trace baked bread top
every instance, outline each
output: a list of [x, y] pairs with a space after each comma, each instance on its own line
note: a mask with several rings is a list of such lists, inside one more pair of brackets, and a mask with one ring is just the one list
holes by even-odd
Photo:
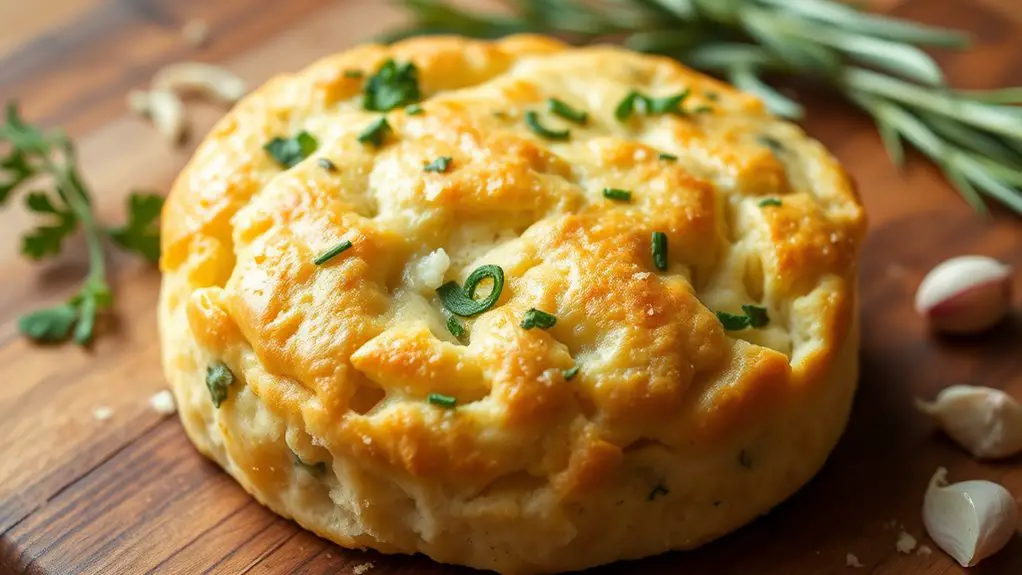
[[[551, 489], [562, 498], [579, 497], [611, 480], [628, 451], [649, 444], [713, 451], [820, 385], [852, 327], [857, 253], [865, 230], [864, 212], [845, 173], [826, 151], [795, 127], [766, 113], [760, 101], [666, 59], [603, 46], [574, 49], [544, 37], [518, 36], [491, 43], [449, 38], [414, 39], [391, 46], [368, 45], [326, 58], [296, 75], [276, 77], [244, 100], [213, 129], [173, 188], [163, 215], [164, 299], [187, 318], [188, 332], [165, 334], [165, 347], [187, 338], [206, 356], [224, 363], [274, 415], [303, 432], [287, 435], [288, 447], [305, 463], [347, 458], [378, 474], [473, 490], [508, 476], [507, 489]], [[455, 317], [464, 334], [451, 334], [440, 286], [463, 298], [465, 278], [482, 266], [500, 266], [504, 284], [495, 303], [473, 317]], [[256, 485], [287, 465], [279, 452], [248, 447], [233, 455]], [[522, 327], [531, 308], [557, 319], [549, 328]], [[302, 159], [302, 141], [286, 142], [304, 131], [315, 139], [315, 150]], [[664, 250], [654, 250], [654, 231], [666, 237], [666, 269], [658, 269]], [[352, 245], [319, 265], [316, 258], [346, 240]], [[486, 299], [493, 283], [490, 275], [478, 284], [475, 301]], [[568, 105], [563, 117], [551, 111], [550, 97]], [[199, 361], [170, 353], [171, 362]], [[389, 129], [371, 130], [385, 116]]]

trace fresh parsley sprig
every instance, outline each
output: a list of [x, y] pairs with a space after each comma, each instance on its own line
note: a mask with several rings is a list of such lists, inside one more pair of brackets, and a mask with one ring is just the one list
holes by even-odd
[[[38, 342], [59, 342], [71, 338], [83, 346], [92, 340], [98, 315], [111, 306], [113, 299], [111, 290], [106, 280], [106, 263], [102, 237], [107, 236], [123, 249], [134, 252], [155, 263], [159, 257], [159, 234], [157, 222], [163, 201], [161, 197], [149, 194], [132, 194], [128, 201], [128, 222], [120, 227], [104, 228], [97, 220], [92, 210], [90, 195], [78, 168], [74, 144], [61, 131], [45, 132], [24, 122], [14, 102], [7, 105], [4, 121], [0, 130], [0, 207], [21, 191], [25, 191], [25, 206], [43, 221], [22, 238], [21, 253], [32, 259], [39, 260], [59, 255], [66, 239], [81, 229], [84, 233], [89, 265], [86, 277], [78, 291], [65, 303], [32, 312], [20, 318], [18, 324], [21, 333]], [[48, 186], [36, 188], [44, 183]]]
[[[774, 113], [791, 118], [801, 117], [803, 106], [763, 81], [763, 76], [811, 78], [841, 94], [873, 117], [892, 162], [901, 165], [906, 141], [935, 163], [967, 202], [979, 212], [986, 212], [985, 198], [992, 199], [1022, 215], [1022, 87], [973, 91], [949, 89], [939, 64], [921, 48], [933, 46], [961, 50], [970, 43], [967, 33], [861, 11], [854, 3], [829, 0], [525, 0], [504, 3], [508, 11], [491, 13], [465, 10], [448, 0], [403, 0], [415, 20], [411, 26], [390, 35], [390, 39], [422, 34], [450, 33], [487, 38], [523, 32], [553, 34], [580, 45], [619, 37], [629, 48], [671, 56], [693, 67], [720, 75], [744, 91], [757, 94]], [[682, 113], [682, 98], [653, 99], [633, 91], [620, 105], [616, 115], [623, 121], [635, 112]], [[707, 110], [697, 106], [692, 113]]]

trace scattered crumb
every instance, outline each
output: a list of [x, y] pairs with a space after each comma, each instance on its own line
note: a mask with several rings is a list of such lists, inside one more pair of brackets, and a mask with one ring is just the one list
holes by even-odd
[[197, 48], [204, 46], [208, 43], [210, 36], [210, 27], [208, 23], [200, 19], [195, 19], [188, 22], [182, 27], [181, 32], [182, 37], [188, 45]]
[[103, 421], [107, 420], [111, 418], [113, 414], [113, 410], [111, 408], [104, 406], [93, 408], [92, 413], [93, 418], [98, 421]]
[[901, 531], [895, 546], [898, 552], [905, 554], [911, 553], [917, 547], [917, 541], [913, 536], [905, 531]]
[[353, 567], [352, 571], [353, 575], [362, 575], [372, 569], [374, 565], [372, 562], [367, 562]]
[[633, 280], [634, 279], [639, 280], [644, 280], [646, 279], [651, 275], [650, 272], [637, 272], [632, 275]]
[[932, 549], [926, 545], [922, 545], [917, 549], [916, 554], [922, 556], [928, 556], [932, 553]]
[[846, 566], [850, 568], [861, 568], [865, 566], [859, 561], [856, 555], [849, 553], [846, 556]]
[[176, 407], [173, 395], [169, 390], [162, 390], [149, 398], [150, 406], [157, 412], [163, 415], [170, 415], [176, 413]]

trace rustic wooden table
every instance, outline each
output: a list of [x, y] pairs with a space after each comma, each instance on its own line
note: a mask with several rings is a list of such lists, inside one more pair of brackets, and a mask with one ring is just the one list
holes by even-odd
[[[71, 346], [38, 348], [17, 336], [16, 316], [67, 297], [84, 273], [84, 248], [74, 244], [57, 262], [34, 266], [17, 255], [18, 237], [32, 222], [19, 206], [7, 207], [0, 218], [0, 573], [349, 573], [372, 561], [372, 574], [465, 572], [418, 557], [391, 557], [343, 550], [266, 511], [213, 465], [193, 451], [176, 419], [156, 414], [146, 399], [165, 385], [159, 364], [154, 307], [158, 289], [158, 272], [130, 258], [115, 259], [116, 322], [90, 351]], [[912, 396], [932, 396], [943, 386], [961, 382], [1004, 387], [1022, 398], [1022, 314], [987, 336], [966, 342], [930, 339], [911, 308], [912, 293], [924, 272], [938, 260], [960, 253], [985, 253], [1022, 266], [1022, 221], [1005, 213], [987, 222], [970, 213], [931, 167], [915, 160], [903, 174], [890, 167], [868, 120], [841, 103], [820, 94], [810, 100], [806, 129], [836, 152], [857, 180], [873, 221], [862, 264], [863, 349], [861, 386], [848, 431], [821, 474], [796, 496], [750, 526], [696, 552], [671, 554], [596, 570], [601, 573], [788, 574], [845, 572], [845, 554], [854, 553], [871, 574], [963, 573], [924, 536], [919, 510], [925, 484], [937, 466], [948, 466], [952, 480], [989, 477], [1022, 496], [1022, 466], [1018, 460], [982, 465], [965, 456], [911, 408]], [[0, 100], [19, 99], [29, 120], [67, 128], [80, 144], [82, 162], [104, 220], [120, 221], [124, 195], [133, 188], [166, 191], [194, 145], [174, 151], [124, 108], [127, 90], [144, 86], [155, 70], [172, 61], [195, 59], [222, 63], [255, 83], [368, 37], [400, 19], [400, 12], [374, 0], [40, 0], [0, 0]], [[1022, 83], [1022, 9], [1016, 0], [884, 0], [877, 4], [900, 15], [967, 28], [977, 33], [977, 47], [968, 55], [941, 56], [956, 84], [977, 87]], [[1022, 574], [1022, 541], [1015, 541], [1003, 552], [971, 573]], [[203, 49], [190, 48], [179, 35], [182, 23], [199, 16], [212, 24], [212, 42]], [[902, 528], [935, 550], [932, 555], [896, 553], [895, 543]], [[200, 134], [222, 113], [216, 107], [193, 104]], [[99, 422], [91, 413], [99, 405], [112, 408], [112, 418]]]

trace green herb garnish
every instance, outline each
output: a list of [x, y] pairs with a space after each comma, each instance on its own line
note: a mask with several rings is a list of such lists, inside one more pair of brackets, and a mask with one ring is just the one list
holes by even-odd
[[343, 72], [343, 77], [351, 79], [360, 79], [364, 77], [364, 73], [360, 70], [350, 69]]
[[437, 393], [431, 393], [426, 397], [429, 404], [438, 406], [450, 409], [456, 407], [457, 403], [457, 398]]
[[651, 253], [654, 264], [657, 269], [661, 271], [666, 271], [668, 267], [668, 242], [666, 234], [663, 232], [656, 231], [651, 233]]
[[742, 306], [743, 315], [733, 314], [726, 312], [716, 312], [717, 317], [726, 331], [737, 331], [750, 327], [758, 329], [765, 326], [770, 322], [766, 308], [747, 304]]
[[375, 147], [380, 147], [383, 143], [387, 135], [392, 129], [385, 117], [381, 117], [369, 124], [365, 129], [357, 138], [360, 143], [373, 145]]
[[776, 198], [768, 198], [759, 202], [758, 207], [778, 207], [782, 205], [781, 200]]
[[405, 108], [406, 114], [410, 116], [415, 116], [424, 113], [424, 109], [418, 104], [414, 104]]
[[352, 247], [353, 243], [349, 240], [343, 240], [336, 245], [325, 251], [314, 259], [314, 263], [317, 265], [322, 265], [341, 253]]
[[271, 158], [284, 168], [291, 168], [315, 152], [318, 147], [318, 140], [308, 132], [303, 130], [292, 138], [275, 137], [263, 146], [264, 150], [269, 154]]
[[585, 125], [588, 120], [588, 114], [584, 111], [574, 109], [566, 103], [556, 98], [548, 98], [548, 110], [553, 114], [580, 125]]
[[84, 231], [88, 270], [83, 286], [65, 303], [32, 312], [18, 319], [18, 330], [28, 338], [41, 342], [54, 343], [71, 337], [83, 346], [92, 340], [98, 314], [111, 306], [113, 297], [106, 279], [106, 257], [102, 245], [103, 234], [107, 235], [119, 246], [155, 262], [159, 256], [158, 218], [163, 201], [161, 197], [150, 194], [130, 194], [127, 203], [128, 221], [121, 227], [103, 228], [93, 212], [90, 194], [78, 169], [74, 144], [61, 132], [46, 133], [25, 123], [18, 113], [17, 105], [12, 102], [7, 105], [4, 121], [0, 126], [0, 144], [7, 144], [7, 151], [0, 155], [0, 206], [13, 197], [16, 192], [34, 188], [25, 195], [26, 208], [46, 221], [22, 237], [21, 252], [32, 259], [39, 260], [59, 254], [65, 241], [80, 228]]
[[699, 105], [692, 109], [690, 113], [697, 114], [707, 114], [713, 112], [713, 107], [706, 105]]
[[715, 92], [711, 92], [709, 91], [704, 93], [704, 96], [709, 100], [715, 102], [719, 100], [719, 94]]
[[762, 135], [757, 137], [757, 142], [762, 145], [770, 149], [774, 156], [779, 158], [786, 150], [783, 144], [778, 140], [769, 136]]
[[659, 496], [667, 495], [669, 492], [663, 485], [657, 484], [650, 493], [648, 497], [648, 501], [653, 501]]
[[437, 158], [433, 161], [424, 165], [424, 172], [428, 172], [445, 173], [448, 169], [452, 161], [451, 157], [442, 156]]
[[[476, 269], [467, 277], [463, 288], [453, 281], [448, 282], [440, 286], [436, 291], [444, 307], [453, 314], [462, 317], [473, 317], [493, 307], [499, 298], [504, 285], [504, 274], [501, 267], [494, 265], [483, 265]], [[478, 284], [487, 277], [493, 280], [492, 290], [486, 298], [477, 301], [473, 298]]]
[[658, 156], [659, 159], [673, 162], [678, 160], [678, 157], [675, 155], [667, 153], [660, 153]]
[[215, 362], [207, 367], [206, 380], [206, 385], [209, 391], [212, 403], [217, 409], [228, 397], [229, 389], [235, 381], [235, 377], [232, 371], [222, 362]]
[[549, 129], [545, 127], [540, 123], [538, 114], [534, 111], [527, 111], [524, 116], [524, 121], [531, 131], [541, 137], [552, 140], [567, 140], [570, 136], [570, 131], [566, 129], [558, 131]]
[[456, 338], [460, 339], [466, 334], [464, 326], [461, 323], [456, 317], [452, 315], [447, 319], [446, 326], [449, 332]]
[[688, 89], [676, 95], [656, 98], [645, 95], [633, 89], [622, 100], [615, 109], [615, 117], [620, 121], [624, 122], [634, 113], [639, 113], [649, 116], [668, 114], [684, 115], [684, 111], [681, 106], [690, 93]]
[[576, 365], [563, 371], [563, 376], [566, 381], [572, 380], [578, 373], [580, 369], [580, 365]]
[[377, 72], [369, 78], [364, 87], [363, 107], [367, 110], [385, 112], [398, 107], [410, 105], [416, 103], [421, 99], [421, 95], [418, 83], [418, 72], [415, 66], [411, 62], [400, 65], [393, 60], [387, 60]]
[[534, 308], [530, 308], [526, 312], [520, 325], [523, 329], [528, 330], [535, 328], [546, 329], [553, 328], [557, 320], [555, 316], [546, 312]]
[[616, 201], [629, 202], [632, 197], [632, 192], [627, 190], [612, 188], [603, 188], [603, 197]]
[[335, 164], [330, 160], [326, 158], [319, 158], [317, 161], [318, 165], [328, 172], [336, 172], [337, 168]]

